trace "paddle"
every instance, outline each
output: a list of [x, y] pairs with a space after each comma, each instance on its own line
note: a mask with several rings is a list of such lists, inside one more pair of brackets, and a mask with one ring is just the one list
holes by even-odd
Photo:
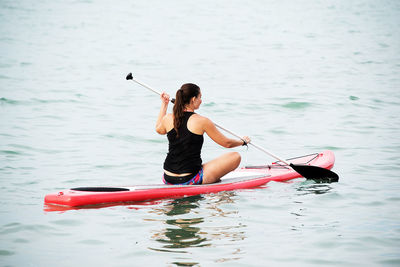
[[[316, 181], [337, 182], [340, 177], [335, 173], [327, 169], [316, 166], [296, 164], [290, 163], [273, 154], [267, 150], [251, 142], [249, 145], [251, 145], [261, 151], [276, 159], [289, 166], [298, 173], [302, 176], [307, 179], [311, 179]], [[132, 73], [129, 73], [126, 78], [127, 80], [131, 80], [148, 89], [159, 95], [162, 93], [141, 82], [133, 78]], [[217, 127], [223, 130], [240, 139], [242, 138], [233, 132], [218, 125], [214, 123], [216, 127]], [[172, 97], [171, 101], [173, 104], [176, 100]]]

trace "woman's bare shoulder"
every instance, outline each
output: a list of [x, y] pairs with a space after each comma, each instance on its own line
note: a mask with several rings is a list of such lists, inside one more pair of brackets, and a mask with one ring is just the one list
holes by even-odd
[[195, 119], [195, 120], [202, 121], [208, 120], [208, 118], [199, 114], [195, 113], [191, 116], [191, 117]]
[[201, 125], [206, 126], [208, 124], [212, 123], [212, 121], [208, 118], [199, 114], [196, 114], [196, 113], [192, 115], [193, 118], [196, 122], [197, 123]]

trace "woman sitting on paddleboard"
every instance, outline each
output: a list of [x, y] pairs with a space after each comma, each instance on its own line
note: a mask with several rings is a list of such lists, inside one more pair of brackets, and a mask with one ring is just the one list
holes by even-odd
[[204, 139], [203, 134], [205, 133], [218, 144], [227, 148], [232, 148], [250, 143], [250, 138], [246, 136], [241, 140], [226, 138], [216, 127], [211, 120], [193, 112], [199, 108], [202, 102], [200, 88], [194, 84], [188, 83], [183, 85], [176, 93], [176, 97], [173, 109], [173, 114], [166, 114], [168, 105], [170, 98], [164, 91], [161, 95], [162, 102], [156, 125], [156, 130], [159, 134], [163, 135], [167, 134], [169, 142], [169, 150], [164, 163], [164, 183], [169, 184], [206, 184], [218, 182], [222, 176], [237, 168], [241, 160], [241, 155], [237, 152], [229, 152], [202, 165], [201, 152]]

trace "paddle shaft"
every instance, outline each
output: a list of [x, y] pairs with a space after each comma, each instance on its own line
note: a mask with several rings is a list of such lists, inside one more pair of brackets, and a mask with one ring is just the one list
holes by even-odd
[[[261, 151], [278, 160], [286, 164], [286, 165], [290, 165], [291, 164], [284, 160], [283, 160], [279, 157], [273, 154], [267, 150], [251, 142], [251, 143], [248, 144], [251, 145]], [[159, 95], [162, 93], [154, 89], [142, 82], [134, 78], [133, 77], [130, 72], [127, 77], [128, 80], [131, 80], [146, 88], [155, 93]], [[236, 137], [242, 140], [242, 137], [241, 137], [237, 134], [215, 123], [214, 124], [215, 126]], [[173, 104], [175, 99], [172, 98], [173, 99], [170, 100]]]

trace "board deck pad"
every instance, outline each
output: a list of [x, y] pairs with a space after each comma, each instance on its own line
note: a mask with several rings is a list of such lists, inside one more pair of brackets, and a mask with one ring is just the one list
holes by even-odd
[[[71, 190], [77, 191], [96, 192], [110, 192], [129, 191], [142, 190], [162, 188], [171, 188], [171, 186], [177, 188], [194, 187], [192, 186], [201, 187], [210, 186], [209, 184], [191, 185], [177, 185], [155, 184], [150, 184], [148, 185], [125, 186], [123, 187], [84, 187], [72, 188]], [[234, 177], [234, 175], [229, 176], [226, 178], [223, 177], [220, 182], [214, 183], [213, 185], [243, 182], [256, 179], [268, 177], [271, 175], [260, 174], [255, 176], [254, 174], [242, 176], [241, 172], [238, 177]]]

